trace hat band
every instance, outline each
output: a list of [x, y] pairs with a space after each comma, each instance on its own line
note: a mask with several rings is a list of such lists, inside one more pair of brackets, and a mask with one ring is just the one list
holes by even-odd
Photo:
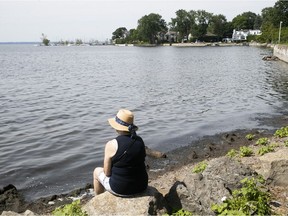
[[115, 119], [116, 122], [123, 126], [129, 127], [131, 125], [123, 121], [116, 116]]

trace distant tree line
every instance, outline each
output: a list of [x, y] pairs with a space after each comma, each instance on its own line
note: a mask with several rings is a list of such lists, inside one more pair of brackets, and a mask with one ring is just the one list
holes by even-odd
[[[249, 41], [253, 40], [257, 42], [262, 42], [277, 43], [279, 34], [280, 21], [282, 26], [281, 33], [281, 42], [288, 43], [288, 1], [278, 0], [273, 7], [268, 7], [263, 9], [260, 15], [249, 11], [236, 16], [231, 22], [228, 22], [225, 16], [221, 14], [215, 15], [204, 10], [192, 10], [188, 11], [181, 9], [175, 12], [176, 16], [167, 24], [161, 15], [153, 13], [146, 15], [139, 19], [137, 28], [128, 30], [124, 27], [117, 28], [112, 34], [112, 40], [119, 44], [132, 43], [136, 44], [143, 43], [155, 44], [173, 42], [218, 41], [222, 40], [222, 38], [231, 38], [234, 29], [238, 30], [259, 29], [262, 31], [262, 35], [258, 36], [254, 35], [247, 38]], [[176, 33], [176, 37], [171, 42], [171, 38], [167, 37], [167, 33]]]

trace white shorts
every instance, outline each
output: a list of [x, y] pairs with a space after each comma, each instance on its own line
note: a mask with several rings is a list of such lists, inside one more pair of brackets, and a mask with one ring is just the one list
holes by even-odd
[[107, 177], [104, 172], [103, 170], [99, 175], [98, 178], [99, 181], [103, 186], [106, 190], [113, 193], [111, 189], [109, 181], [110, 179], [110, 177]]
[[116, 196], [123, 197], [129, 197], [132, 195], [122, 195], [115, 192], [111, 189], [109, 181], [110, 179], [110, 177], [107, 177], [104, 172], [105, 171], [101, 171], [98, 177], [98, 181], [102, 184], [106, 191], [110, 192], [111, 193]]

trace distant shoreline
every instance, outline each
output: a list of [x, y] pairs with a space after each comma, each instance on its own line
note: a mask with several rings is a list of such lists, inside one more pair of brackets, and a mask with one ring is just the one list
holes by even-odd
[[[273, 45], [262, 44], [250, 43], [246, 42], [240, 43], [227, 43], [217, 42], [205, 43], [199, 42], [201, 43], [173, 43], [155, 44], [110, 44], [108, 45], [122, 46], [120, 47], [128, 46], [150, 47], [162, 46], [166, 46], [185, 47], [196, 47], [215, 46], [250, 46], [248, 45], [255, 46], [262, 46], [273, 47]], [[0, 45], [25, 45], [25, 44], [29, 45], [30, 44], [32, 45], [39, 44], [40, 46], [41, 42], [0, 42]], [[56, 42], [51, 42], [51, 44], [58, 43]], [[63, 46], [68, 46], [66, 45], [60, 45]], [[82, 43], [85, 44], [87, 43]]]

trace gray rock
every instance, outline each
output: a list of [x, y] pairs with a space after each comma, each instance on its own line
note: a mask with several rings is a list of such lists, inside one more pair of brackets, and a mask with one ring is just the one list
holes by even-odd
[[276, 152], [268, 153], [263, 156], [259, 158], [261, 162], [261, 167], [257, 172], [262, 175], [264, 176], [264, 177], [271, 186], [275, 186], [286, 187], [288, 186], [288, 148], [284, 149], [282, 149]]
[[[17, 213], [12, 211], [3, 211], [1, 215], [2, 216], [41, 216], [29, 210], [24, 211], [26, 212], [19, 214], [21, 213]], [[46, 216], [48, 216], [47, 214]]]
[[183, 182], [176, 182], [165, 197], [169, 205], [173, 210], [177, 210], [184, 209], [193, 213], [194, 214], [206, 215], [213, 214], [211, 210], [211, 205], [214, 203], [221, 203], [223, 198], [231, 196], [231, 192], [237, 188], [242, 187], [240, 181], [246, 177], [258, 175], [248, 167], [235, 160], [225, 157], [221, 157], [210, 161], [208, 166], [202, 174], [193, 174], [191, 169], [191, 173], [187, 175]]
[[0, 213], [3, 211], [8, 211], [21, 212], [25, 211], [26, 205], [24, 199], [18, 191], [17, 189], [14, 185], [10, 184], [0, 189]]
[[149, 188], [143, 193], [136, 196], [136, 195], [132, 197], [126, 198], [117, 197], [108, 192], [106, 192], [96, 196], [83, 206], [83, 210], [87, 212], [89, 216], [104, 215], [156, 215], [163, 214], [167, 212], [167, 206], [164, 198], [162, 194], [158, 192], [155, 188], [151, 187], [147, 187]]

